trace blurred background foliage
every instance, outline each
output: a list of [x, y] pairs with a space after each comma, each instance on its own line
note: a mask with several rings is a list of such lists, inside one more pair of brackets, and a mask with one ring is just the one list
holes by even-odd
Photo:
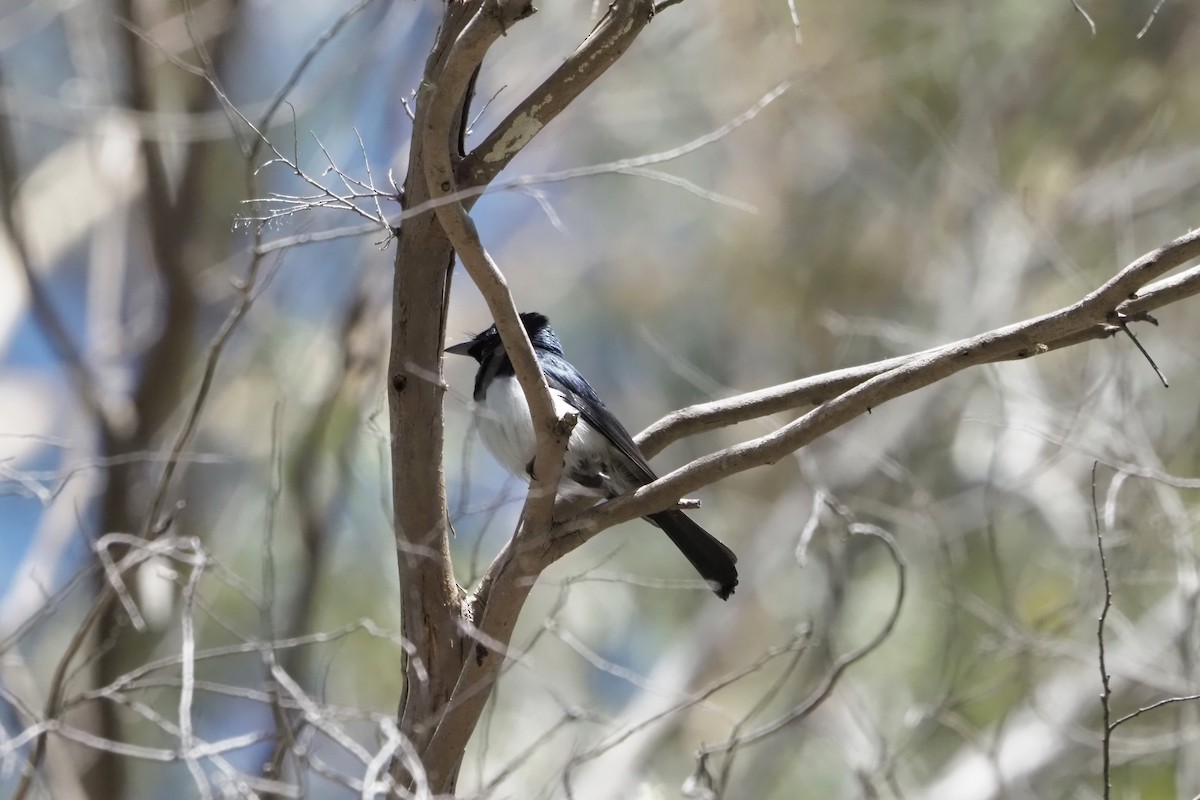
[[[1166, 390], [1126, 337], [959, 375], [873, 412], [787, 460], [705, 489], [697, 518], [739, 552], [743, 581], [727, 605], [697, 587], [667, 541], [641, 522], [619, 526], [561, 562], [536, 587], [514, 640], [525, 655], [506, 672], [474, 741], [460, 788], [501, 797], [658, 798], [697, 788], [694, 751], [788, 714], [822, 685], [841, 656], [873, 638], [897, 603], [898, 569], [880, 537], [849, 534], [851, 520], [892, 536], [908, 590], [887, 641], [847, 670], [813, 713], [735, 754], [724, 797], [1100, 797], [1102, 785], [1097, 619], [1104, 597], [1093, 511], [1104, 528], [1113, 601], [1106, 636], [1115, 717], [1199, 686], [1197, 530], [1200, 314], [1185, 301], [1137, 332], [1172, 384]], [[1193, 227], [1200, 207], [1200, 11], [1178, 0], [1083, 4], [1032, 2], [795, 2], [796, 26], [785, 0], [689, 0], [658, 15], [628, 54], [519, 156], [500, 180], [529, 180], [481, 199], [473, 215], [522, 308], [549, 313], [569, 354], [633, 431], [689, 404], [932, 346], [1048, 311], [1077, 299], [1135, 257]], [[252, 262], [254, 198], [311, 191], [262, 151], [255, 189], [211, 88], [162, 54], [199, 64], [192, 37], [204, 42], [229, 100], [255, 121], [308, 50], [351, 3], [195, 1], [189, 26], [174, 0], [9, 0], [0, 7], [0, 110], [14, 157], [4, 195], [17, 220], [0, 247], [0, 679], [0, 790], [16, 786], [29, 707], [40, 708], [53, 666], [90, 603], [96, 577], [72, 585], [100, 534], [138, 530], [217, 333]], [[215, 561], [199, 584], [199, 649], [319, 632], [321, 641], [280, 651], [288, 670], [367, 750], [376, 750], [379, 717], [394, 714], [401, 687], [383, 383], [392, 251], [380, 232], [270, 250], [251, 307], [220, 359], [199, 428], [167, 497], [182, 502], [172, 532], [197, 537]], [[328, 164], [386, 191], [406, 164], [410, 101], [441, 10], [440, 3], [369, 2], [321, 49], [265, 132], [277, 148], [329, 188], [345, 190]], [[472, 364], [447, 364], [447, 465], [460, 581], [469, 585], [512, 532], [522, 494], [474, 440], [469, 411]], [[496, 44], [480, 77], [471, 146], [578, 44], [603, 6], [550, 2]], [[1141, 716], [1113, 734], [1114, 797], [1173, 798], [1200, 794], [1200, 705], [1180, 702]], [[149, 631], [121, 630], [71, 685], [78, 695], [106, 668], [121, 671], [180, 651], [180, 576], [144, 567], [134, 585]], [[212, 740], [272, 726], [268, 704], [222, 687], [263, 687], [262, 659], [254, 652], [197, 662], [196, 736]], [[35, 313], [13, 236], [83, 359], [116, 433], [104, 434]], [[348, 796], [335, 774], [362, 772], [347, 752], [316, 735], [302, 791], [311, 798]], [[128, 758], [124, 797], [157, 797], [191, 788], [186, 766]], [[663, 471], [786, 422], [786, 415], [677, 443], [654, 461]], [[79, 703], [71, 719], [86, 729], [108, 701], [130, 742], [162, 747], [164, 728], [113, 699]], [[266, 223], [261, 243], [363, 223], [348, 211], [308, 210]], [[448, 320], [453, 340], [491, 324], [478, 293], [457, 274]], [[727, 125], [781, 85], [787, 91], [716, 140], [633, 175], [620, 161], [677, 149]], [[177, 665], [135, 695], [170, 720], [178, 705]], [[235, 769], [259, 775], [272, 747], [264, 742], [227, 755]], [[148, 176], [141, 136], [160, 143], [165, 185]], [[703, 701], [664, 713], [726, 676], [759, 665]], [[602, 175], [549, 182], [536, 176], [612, 162]], [[134, 62], [124, 19], [155, 42]], [[179, 265], [182, 305], [172, 307], [166, 261]], [[139, 104], [131, 63], [147, 85]]]

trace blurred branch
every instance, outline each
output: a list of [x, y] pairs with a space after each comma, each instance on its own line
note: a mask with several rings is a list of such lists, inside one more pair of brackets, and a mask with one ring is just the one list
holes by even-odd
[[[18, 198], [18, 161], [7, 114], [0, 114], [0, 222], [11, 245], [15, 264], [23, 278], [28, 292], [32, 314], [64, 367], [78, 397], [88, 412], [95, 418], [100, 430], [115, 435], [127, 435], [132, 423], [128, 408], [107, 409], [95, 378], [51, 300], [34, 267], [24, 233], [16, 219], [16, 206]], [[0, 93], [7, 90], [4, 66], [0, 62]]]
[[[769, 90], [750, 107], [718, 128], [664, 151], [551, 172], [520, 176], [485, 184], [467, 184], [462, 181], [486, 177], [492, 173], [459, 166], [455, 190], [416, 203], [409, 201], [401, 213], [387, 217], [386, 223], [394, 228], [411, 219], [449, 203], [462, 202], [468, 209], [483, 195], [512, 189], [521, 190], [541, 185], [582, 179], [601, 175], [616, 174], [665, 182], [709, 200], [750, 214], [758, 211], [753, 205], [699, 186], [684, 178], [648, 168], [679, 159], [718, 142], [752, 120], [789, 90], [794, 82], [787, 79]], [[376, 233], [380, 226], [374, 223], [366, 223], [280, 237], [260, 245], [257, 252], [266, 253], [281, 249]], [[609, 40], [601, 33], [609, 27], [625, 32], [627, 27], [611, 23], [606, 26], [604, 20], [589, 39], [602, 46]], [[566, 71], [574, 80], [557, 95], [581, 91], [584, 83], [572, 70]], [[585, 50], [571, 57], [585, 62], [590, 60]], [[470, 164], [478, 152], [478, 148], [463, 159], [463, 164]], [[491, 165], [497, 173], [508, 161]], [[378, 197], [381, 193], [373, 191], [364, 196]]]
[[1138, 33], [1136, 38], [1140, 39], [1144, 37], [1154, 22], [1157, 16], [1165, 3], [1165, 0], [1158, 0], [1147, 19], [1143, 27]]
[[[990, 724], [942, 765], [941, 769], [909, 794], [930, 800], [994, 800], [1012, 796], [1011, 787], [1036, 785], [1039, 778], [1065, 762], [1095, 763], [1099, 751], [1090, 733], [1079, 734], [1080, 729], [1096, 722], [1097, 691], [1095, 682], [1079, 678], [1097, 668], [1095, 648], [1070, 655], [1065, 663], [1037, 679], [1037, 691], [1025, 696], [1000, 723]], [[1187, 587], [1176, 587], [1135, 618], [1132, 629], [1127, 619], [1124, 635], [1105, 643], [1105, 663], [1113, 696], [1129, 696], [1148, 687], [1157, 687], [1176, 696], [1146, 706], [1111, 723], [1114, 729], [1129, 719], [1161, 706], [1191, 701], [1195, 683], [1174, 675], [1168, 667], [1177, 657], [1176, 631], [1193, 623]], [[1093, 766], [1088, 779], [1096, 778]], [[1097, 634], [1093, 616], [1092, 635]]]
[[[721, 689], [738, 683], [754, 692], [753, 681], [741, 684], [784, 656], [789, 663], [814, 650], [813, 625], [795, 620], [785, 640], [775, 641], [754, 654], [751, 663], [743, 663], [742, 656], [751, 657], [749, 653], [729, 646], [754, 623], [763, 606], [754, 602], [740, 602], [718, 608], [697, 609], [657, 655], [646, 683], [661, 690], [639, 693], [609, 721], [600, 741], [581, 745], [563, 766], [561, 780], [566, 798], [585, 797], [595, 800], [622, 800], [635, 795], [645, 773], [658, 754], [690, 734], [695, 718], [681, 712], [693, 708], [725, 718], [725, 705], [709, 701]], [[739, 553], [739, 570], [746, 586], [772, 587], [781, 562], [780, 556], [792, 543], [794, 519], [805, 509], [794, 495], [776, 502], [767, 511], [759, 530], [770, 533], [751, 538], [749, 552]], [[663, 687], [698, 687], [682, 697]], [[710, 676], [731, 662], [739, 665], [715, 680]], [[581, 580], [596, 580], [590, 571]], [[662, 580], [639, 585], [663, 585]]]
[[[296, 588], [280, 627], [285, 637], [294, 638], [309, 629], [318, 608], [318, 581], [328, 564], [327, 553], [335, 512], [340, 506], [339, 500], [323, 498], [319, 477], [326, 452], [333, 451], [338, 467], [337, 483], [344, 484], [350, 480], [350, 465], [357, 440], [352, 435], [354, 428], [335, 424], [346, 414], [357, 409], [364, 389], [376, 372], [382, 348], [370, 333], [372, 310], [367, 287], [361, 287], [355, 299], [346, 310], [340, 328], [340, 352], [342, 357], [338, 369], [326, 384], [325, 392], [303, 427], [296, 450], [287, 460], [287, 483], [296, 509], [298, 536], [304, 554], [290, 576]], [[263, 777], [276, 778], [283, 774], [285, 760], [289, 755], [297, 756], [296, 731], [305, 724], [302, 719], [293, 720], [279, 704], [273, 704], [272, 714], [278, 733], [273, 754], [263, 763]], [[272, 652], [268, 670], [277, 663], [289, 675], [300, 676], [307, 661], [305, 651], [293, 648], [280, 656]], [[268, 626], [268, 635], [273, 639], [276, 632]], [[277, 687], [272, 683], [275, 699], [279, 699]], [[301, 765], [297, 765], [297, 774], [302, 774]]]
[[[739, 748], [762, 741], [809, 715], [824, 703], [847, 670], [879, 648], [890, 636], [894, 630], [904, 603], [907, 586], [907, 570], [905, 562], [892, 535], [878, 526], [857, 522], [850, 525], [850, 533], [874, 538], [883, 544], [896, 569], [897, 575], [896, 595], [887, 618], [877, 632], [866, 643], [838, 657], [816, 687], [804, 701], [776, 719], [744, 734], [735, 731], [726, 741], [701, 747], [696, 754], [696, 775], [708, 781], [706, 764], [709, 756], [718, 753], [727, 753], [730, 760]], [[728, 762], [722, 769], [716, 785], [719, 797], [724, 795], [729, 775]]]
[[[183, 155], [179, 202], [174, 202], [163, 154], [157, 141], [142, 140], [142, 165], [147, 174], [147, 200], [153, 256], [166, 298], [161, 332], [144, 359], [133, 398], [137, 427], [125, 437], [103, 436], [102, 449], [111, 456], [131, 449], [146, 450], [179, 402], [187, 369], [197, 300], [191, 284], [192, 266], [185, 254], [200, 210], [193, 184], [201, 179], [203, 153], [193, 145]], [[117, 531], [140, 531], [139, 541], [153, 543], [174, 524], [175, 512], [163, 513], [178, 464], [198, 427], [224, 348], [253, 303], [263, 257], [256, 253], [250, 258], [245, 278], [238, 282], [238, 297], [209, 346], [198, 387], [147, 505], [135, 503], [137, 475], [131, 462], [111, 469], [101, 505], [100, 530], [102, 535]], [[68, 643], [53, 674], [45, 705], [45, 719], [56, 720], [63, 709], [65, 690], [72, 662], [94, 632], [100, 642], [115, 644], [125, 623], [116, 608], [121, 586], [110, 581], [99, 586], [91, 609]], [[139, 111], [152, 112], [156, 104], [139, 38], [144, 38], [133, 21], [121, 26], [129, 66], [130, 106]], [[125, 771], [111, 749], [103, 749], [87, 777], [93, 796], [122, 796]], [[199, 41], [192, 42], [207, 68], [188, 70], [202, 77], [214, 93], [195, 92], [188, 105], [195, 107], [215, 96], [232, 117], [240, 115], [228, 102], [217, 81], [212, 60]], [[121, 676], [132, 649], [105, 645], [97, 654], [98, 683], [107, 685]], [[101, 739], [121, 741], [115, 704], [103, 703], [99, 705]], [[35, 773], [45, 753], [45, 732], [40, 734], [29, 754], [29, 769], [15, 796], [23, 797], [31, 787], [27, 778]], [[113, 560], [121, 561], [131, 542], [114, 539]], [[129, 0], [122, 0], [117, 17], [132, 18], [136, 6]], [[233, 26], [227, 19], [217, 44], [218, 49]], [[253, 184], [253, 165], [246, 161], [247, 182]]]
[[[185, 254], [190, 232], [195, 226], [195, 199], [182, 194], [176, 203], [163, 143], [144, 137], [138, 143], [142, 170], [145, 176], [144, 216], [150, 248], [150, 266], [163, 298], [158, 322], [160, 327], [141, 360], [131, 398], [136, 424], [125, 436], [101, 435], [101, 453], [112, 456], [124, 451], [150, 449], [182, 396], [184, 377], [189, 366], [199, 302], [192, 283], [193, 268]], [[156, 74], [137, 35], [130, 29], [141, 20], [146, 9], [132, 0], [119, 0], [114, 4], [113, 15], [129, 23], [118, 27], [117, 40], [125, 66], [126, 105], [135, 112], [153, 114], [158, 106], [154, 82]], [[160, 520], [141, 516], [145, 497], [139, 497], [143, 472], [131, 464], [111, 470], [100, 501], [99, 534], [152, 529]], [[110, 751], [102, 751], [85, 778], [92, 796], [120, 796], [124, 793], [125, 767]], [[112, 584], [97, 586], [94, 621], [99, 642], [116, 641], [125, 623], [113, 600]], [[130, 648], [109, 647], [99, 651], [96, 666], [98, 683], [108, 683], [123, 672], [133, 654]], [[191, 191], [197, 176], [198, 145], [186, 146], [179, 155], [181, 192]], [[119, 741], [122, 737], [115, 704], [100, 704], [98, 728], [102, 737]], [[65, 679], [65, 672], [82, 641], [78, 636], [68, 645], [55, 676], [56, 684]], [[189, 92], [184, 101], [186, 110], [195, 111], [204, 101], [204, 94]], [[46, 717], [53, 719], [57, 715], [55, 686], [48, 695]], [[39, 739], [35, 757], [45, 740]]]
[[[326, 30], [321, 33], [304, 54], [272, 98], [260, 117], [256, 127], [260, 131], [266, 131], [275, 113], [285, 101], [316, 57], [347, 23], [375, 0], [361, 0], [356, 5], [348, 9], [335, 20]], [[251, 147], [251, 158], [257, 155], [262, 144], [267, 143], [266, 137], [259, 137]]]
[[[799, 659], [810, 646], [811, 635], [807, 628], [800, 628], [787, 641], [769, 647], [752, 662], [712, 682], [681, 700], [664, 702], [654, 697], [655, 710], [609, 735], [604, 740], [588, 749], [573, 755], [563, 771], [562, 781], [568, 797], [572, 797], [573, 773], [586, 764], [613, 750], [657, 723], [677, 715], [680, 711], [701, 704], [719, 691], [761, 671], [765, 666], [781, 656], [790, 654]], [[682, 663], [687, 671], [695, 670], [699, 665], [709, 663], [726, 638], [713, 632], [711, 620], [699, 616], [691, 636], [680, 637], [679, 651], [675, 660]], [[591, 786], [599, 780], [608, 767], [599, 767], [596, 772], [585, 777], [581, 782]], [[631, 781], [631, 774], [610, 781], [618, 791], [622, 788], [622, 781]], [[667, 663], [665, 667], [667, 671], [678, 665]], [[655, 746], [651, 743], [646, 748]]]
[[1089, 28], [1091, 36], [1095, 38], [1097, 31], [1095, 22], [1085, 9], [1081, 5], [1079, 0], [1071, 0], [1071, 2], [1076, 11], [1083, 17]]
[[[1142, 707], [1115, 720], [1112, 719], [1112, 675], [1109, 670], [1106, 637], [1106, 625], [1113, 606], [1113, 594], [1104, 540], [1106, 526], [1102, 523], [1097, 498], [1097, 472], [1100, 462], [1093, 461], [1091, 473], [1091, 502], [1103, 592], [1103, 599], [1096, 629], [1098, 664], [1101, 688], [1100, 696], [1102, 724], [1101, 737], [1101, 780], [1103, 797], [1108, 800], [1112, 793], [1112, 742], [1114, 731], [1123, 724], [1150, 712], [1166, 706], [1200, 700], [1200, 694], [1192, 694], [1170, 697]], [[1110, 503], [1106, 505], [1106, 518], [1111, 518], [1111, 511], [1115, 511], [1115, 494], [1110, 493]], [[1117, 484], [1123, 474], [1119, 473], [1113, 484]]]

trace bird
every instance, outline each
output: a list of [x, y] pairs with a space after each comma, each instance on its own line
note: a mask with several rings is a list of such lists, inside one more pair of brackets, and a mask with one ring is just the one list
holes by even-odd
[[[584, 498], [611, 499], [654, 481], [657, 477], [626, 428], [608, 408], [580, 371], [568, 359], [545, 314], [530, 310], [519, 315], [548, 384], [557, 413], [576, 412], [578, 419], [569, 439], [557, 497], [561, 500]], [[472, 357], [478, 364], [473, 391], [475, 421], [485, 446], [506, 470], [523, 479], [531, 478], [537, 440], [527, 401], [495, 324], [470, 339], [447, 348], [445, 353]], [[734, 552], [677, 508], [648, 515], [644, 519], [662, 530], [721, 600], [727, 600], [739, 583]]]

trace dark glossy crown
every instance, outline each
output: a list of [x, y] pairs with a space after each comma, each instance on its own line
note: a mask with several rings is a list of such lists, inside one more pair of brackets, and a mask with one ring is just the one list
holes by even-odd
[[[534, 348], [553, 352], [562, 356], [561, 345], [550, 326], [548, 318], [540, 312], [524, 312], [519, 315]], [[474, 336], [466, 346], [457, 345], [449, 350], [453, 353], [468, 355], [481, 363], [493, 352], [503, 344], [494, 324], [487, 329]]]

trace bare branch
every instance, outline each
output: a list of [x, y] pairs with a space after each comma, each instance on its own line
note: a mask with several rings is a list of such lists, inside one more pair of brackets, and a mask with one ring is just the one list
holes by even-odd
[[[568, 181], [608, 174], [620, 174], [665, 182], [709, 200], [747, 213], [756, 213], [758, 208], [748, 203], [701, 187], [686, 179], [654, 170], [648, 167], [676, 160], [720, 141], [753, 119], [785, 93], [792, 85], [792, 81], [784, 81], [765, 93], [750, 107], [718, 128], [663, 151], [602, 163], [531, 175], [526, 175], [484, 184], [464, 184], [461, 167], [456, 190], [421, 201], [408, 203], [402, 212], [386, 218], [386, 224], [394, 228], [444, 204], [462, 201], [469, 209], [482, 195], [513, 189], [522, 191], [534, 186]], [[281, 237], [259, 245], [256, 251], [262, 254], [297, 246], [377, 233], [380, 225], [367, 223]], [[395, 195], [372, 190], [363, 194], [328, 198], [331, 205], [354, 199], [386, 197], [392, 199]], [[280, 162], [289, 166], [325, 196], [328, 191], [297, 170], [290, 160], [280, 157]], [[291, 198], [297, 206], [304, 202], [317, 202], [317, 195], [303, 198]], [[275, 213], [276, 217], [294, 213], [298, 207]], [[276, 197], [271, 200], [278, 203], [282, 198]]]
[[1103, 583], [1103, 601], [1097, 624], [1098, 664], [1101, 682], [1101, 692], [1100, 696], [1103, 726], [1101, 743], [1103, 795], [1106, 800], [1111, 795], [1111, 743], [1113, 727], [1110, 723], [1112, 690], [1111, 678], [1106, 661], [1105, 628], [1108, 616], [1112, 607], [1113, 598], [1103, 540], [1103, 529], [1096, 497], [1096, 475], [1099, 463], [1093, 461], [1091, 479], [1091, 499], [1097, 547]]
[[[287, 98], [318, 54], [340, 31], [349, 21], [374, 0], [361, 0], [356, 5], [346, 10], [324, 31], [313, 42], [276, 93], [262, 114], [256, 127], [261, 131], [267, 129], [275, 113]], [[251, 159], [258, 153], [260, 145], [268, 141], [263, 137], [258, 137], [252, 146]]]
[[[821, 404], [866, 381], [902, 366], [913, 359], [938, 354], [958, 345], [953, 343], [857, 367], [847, 368], [681, 409], [662, 418], [634, 438], [644, 452], [650, 457], [679, 439], [777, 413]], [[1146, 285], [1116, 305], [1113, 314], [1135, 319], [1147, 312], [1200, 293], [1200, 267], [1193, 267], [1175, 276]], [[1102, 321], [1079, 320], [1070, 315], [1061, 318], [1067, 330], [1038, 341], [1038, 354], [1112, 336], [1115, 331], [1114, 324], [1106, 318]], [[1200, 256], [1200, 233], [1192, 232], [1134, 262], [1126, 271], [1147, 258], [1161, 259], [1153, 274], [1161, 274]], [[994, 361], [1022, 359], [1032, 355], [1027, 345], [1017, 340], [1009, 351], [996, 357]], [[1041, 317], [1018, 325], [1030, 325], [1046, 318]], [[1120, 291], [1111, 291], [1112, 298], [1121, 297]]]
[[1089, 28], [1092, 37], [1095, 37], [1097, 32], [1096, 25], [1093, 19], [1083, 7], [1078, 0], [1071, 0], [1071, 2], [1076, 11], [1083, 17]]
[[[1125, 302], [1138, 297], [1137, 292], [1156, 277], [1200, 255], [1200, 231], [1193, 231], [1131, 263], [1113, 278], [1071, 306], [1018, 323], [905, 357], [841, 373], [859, 374], [853, 379], [841, 378], [841, 385], [852, 384], [837, 396], [776, 431], [701, 458], [629, 494], [601, 504], [555, 529], [554, 559], [571, 550], [603, 528], [668, 508], [682, 496], [730, 475], [776, 461], [886, 401], [920, 389], [972, 366], [1047, 353], [1051, 344], [1093, 331], [1112, 330]], [[727, 402], [740, 411], [739, 397]], [[830, 381], [828, 376], [816, 379], [820, 385]], [[755, 412], [738, 420], [761, 416]]]
[[590, 34], [553, 74], [519, 104], [462, 162], [458, 170], [458, 184], [480, 187], [487, 184], [548, 124], [622, 56], [654, 15], [653, 3], [648, 0], [614, 0]]
[[[483, 247], [474, 224], [460, 202], [435, 205], [438, 220], [489, 307], [530, 408], [538, 443], [534, 471], [521, 526], [527, 534], [538, 535], [548, 529], [565, 448], [575, 423], [574, 415], [558, 413], [503, 275]], [[505, 16], [493, 15], [484, 5], [459, 36], [449, 55], [440, 84], [430, 88], [429, 109], [423, 147], [426, 153], [425, 173], [431, 198], [434, 202], [457, 191], [449, 149], [445, 147], [460, 106], [459, 101], [491, 44], [513, 23], [533, 12], [527, 2], [518, 1], [498, 7]]]
[[[480, 605], [472, 616], [489, 624], [481, 635], [506, 644], [536, 573], [537, 561], [523, 541], [542, 535], [548, 529], [567, 442], [576, 421], [575, 414], [558, 414], [502, 273], [483, 249], [474, 224], [461, 203], [438, 204], [435, 212], [442, 227], [489, 306], [530, 407], [538, 443], [533, 479], [526, 501], [520, 534], [511, 542], [518, 557], [504, 562], [500, 569], [484, 577], [485, 587], [473, 597]], [[450, 147], [455, 119], [461, 119], [461, 101], [489, 46], [513, 23], [533, 12], [531, 6], [523, 0], [493, 7], [483, 6], [459, 35], [448, 56], [438, 84], [428, 88], [428, 114], [422, 142], [428, 191], [433, 201], [456, 190]], [[449, 789], [486, 692], [504, 660], [489, 656], [491, 650], [477, 643], [474, 655], [467, 657], [450, 702], [438, 723], [425, 757], [425, 769], [439, 790]], [[487, 613], [492, 593], [506, 600]]]
[[[36, 272], [25, 235], [15, 216], [18, 193], [17, 158], [7, 116], [0, 115], [0, 224], [12, 247], [16, 265], [25, 282], [33, 315], [62, 364], [78, 396], [88, 412], [94, 416], [101, 428], [117, 436], [127, 436], [134, 422], [127, 402], [111, 408], [103, 397], [93, 374]], [[5, 70], [0, 63], [0, 92], [7, 89]]]
[[736, 734], [725, 741], [700, 748], [696, 755], [701, 767], [708, 756], [720, 752], [732, 753], [738, 747], [759, 742], [812, 713], [829, 695], [847, 670], [871, 654], [889, 638], [899, 618], [906, 594], [907, 582], [907, 566], [892, 535], [878, 526], [862, 523], [852, 523], [849, 528], [852, 534], [868, 536], [878, 540], [883, 544], [896, 569], [897, 575], [896, 595], [887, 618], [877, 632], [864, 644], [838, 657], [815, 689], [802, 703], [776, 719], [742, 735]]
[[[549, 527], [563, 454], [574, 420], [570, 415], [558, 416], [503, 277], [485, 251], [467, 211], [474, 199], [454, 196], [465, 190], [476, 194], [545, 124], [618, 58], [649, 18], [650, 4], [641, 0], [622, 0], [611, 6], [606, 16], [572, 58], [455, 170], [456, 136], [467, 118], [463, 105], [473, 77], [489, 46], [512, 24], [533, 11], [526, 1], [483, 3], [469, 21], [449, 20], [457, 27], [444, 54], [434, 51], [418, 101], [414, 127], [420, 137], [419, 158], [409, 159], [425, 179], [421, 192], [410, 194], [405, 213], [415, 215], [432, 210], [448, 241], [452, 243], [487, 301], [534, 416], [539, 441], [535, 464], [535, 479], [527, 497], [521, 531], [488, 570], [476, 591], [462, 607], [464, 629], [478, 644], [461, 662], [462, 667], [423, 755], [431, 786], [443, 791], [453, 787], [465, 745], [503, 663], [484, 642], [506, 647], [532, 582], [544, 566], [543, 547], [531, 548], [530, 543]], [[411, 722], [410, 710], [406, 704], [404, 721]]]
[[1140, 39], [1144, 37], [1155, 20], [1161, 9], [1165, 3], [1165, 0], [1158, 0], [1158, 1], [1152, 10], [1143, 27], [1138, 33], [1136, 38]]

